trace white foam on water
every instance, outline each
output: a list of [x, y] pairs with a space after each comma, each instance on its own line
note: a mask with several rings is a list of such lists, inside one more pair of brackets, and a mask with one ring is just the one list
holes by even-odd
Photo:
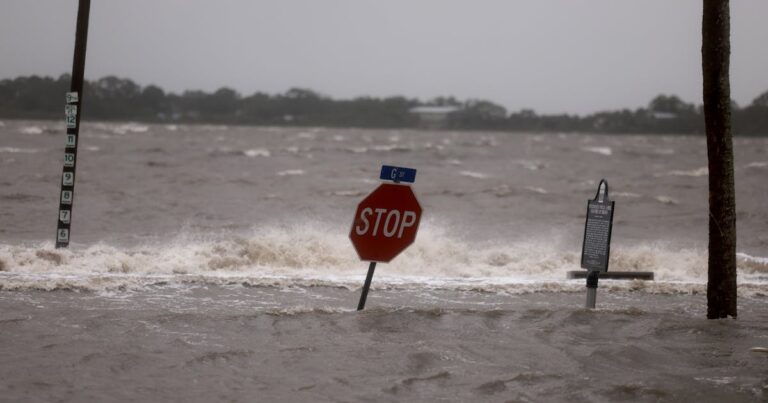
[[144, 133], [149, 130], [149, 126], [133, 123], [128, 123], [126, 124], [122, 124], [111, 127], [111, 131], [116, 134], [123, 135], [129, 133]]
[[746, 165], [745, 167], [748, 168], [764, 168], [768, 167], [768, 161], [761, 161], [757, 162], [752, 162]]
[[288, 170], [279, 171], [275, 174], [278, 176], [298, 176], [303, 175], [307, 172], [301, 169], [290, 169]]
[[7, 147], [0, 147], [0, 153], [35, 153], [39, 151], [38, 149], [27, 148]]
[[660, 203], [670, 205], [678, 205], [679, 203], [677, 200], [671, 197], [662, 195], [658, 195], [660, 196], [655, 196], [654, 199]]
[[466, 171], [459, 171], [457, 175], [473, 178], [479, 179], [483, 179], [488, 178], [488, 175], [484, 173], [472, 171], [468, 171], [464, 170]]
[[612, 155], [612, 149], [609, 147], [582, 147], [582, 150], [585, 151], [599, 154], [608, 156]]
[[[216, 239], [200, 235], [184, 234], [177, 238], [138, 247], [126, 248], [103, 244], [55, 250], [51, 242], [28, 245], [0, 245], [0, 287], [6, 290], [57, 289], [108, 290], [164, 285], [203, 284], [241, 284], [271, 286], [322, 286], [358, 288], [365, 275], [366, 263], [360, 261], [344, 229], [319, 223], [304, 226], [256, 228], [246, 235], [224, 235]], [[565, 280], [567, 270], [579, 270], [579, 249], [562, 246], [555, 238], [512, 243], [470, 243], [452, 236], [435, 224], [423, 223], [416, 242], [390, 263], [378, 265], [375, 286], [411, 289], [426, 288], [513, 293], [564, 291], [583, 291], [583, 281]], [[707, 250], [671, 248], [659, 243], [629, 246], [613, 245], [610, 266], [612, 271], [655, 271], [655, 281], [605, 281], [605, 288], [618, 290], [634, 290], [655, 293], [700, 293], [706, 290]], [[768, 259], [739, 253], [738, 260], [740, 294], [768, 296]]]
[[270, 157], [271, 155], [270, 151], [268, 149], [264, 148], [258, 148], [254, 149], [250, 149], [245, 151], [244, 154], [245, 156], [253, 158], [258, 157]]
[[530, 191], [534, 193], [543, 194], [547, 194], [548, 192], [548, 191], [540, 187], [526, 187], [525, 189]]
[[41, 134], [44, 132], [44, 128], [37, 126], [25, 126], [20, 129], [20, 132], [24, 134], [30, 134], [34, 135]]
[[675, 170], [667, 172], [653, 175], [656, 177], [669, 176], [678, 176], [697, 177], [708, 176], [709, 172], [708, 171], [708, 167], [701, 167], [701, 168], [689, 170]]
[[366, 194], [366, 191], [358, 190], [340, 190], [336, 191], [327, 192], [328, 195], [347, 197], [357, 197]]

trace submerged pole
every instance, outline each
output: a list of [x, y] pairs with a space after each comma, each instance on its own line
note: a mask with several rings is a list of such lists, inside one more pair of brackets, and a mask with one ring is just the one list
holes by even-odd
[[713, 319], [737, 316], [736, 213], [735, 201], [734, 162], [731, 125], [731, 107], [729, 74], [730, 54], [730, 16], [728, 0], [703, 0], [702, 41], [703, 99], [707, 144], [709, 177], [709, 237], [708, 256], [707, 317]]
[[70, 241], [71, 233], [72, 211], [74, 199], [75, 174], [79, 136], [80, 118], [82, 114], [83, 86], [90, 5], [90, 0], [79, 0], [74, 54], [70, 90], [66, 95], [66, 102], [65, 111], [67, 126], [64, 165], [61, 180], [61, 188], [56, 240], [56, 248], [67, 247]]
[[587, 276], [586, 281], [587, 292], [586, 303], [585, 308], [594, 309], [596, 305], [596, 294], [598, 285], [599, 275], [600, 272], [596, 270], [590, 270]]

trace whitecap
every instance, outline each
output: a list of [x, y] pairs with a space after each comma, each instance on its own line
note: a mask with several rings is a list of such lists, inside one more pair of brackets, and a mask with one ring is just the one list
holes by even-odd
[[258, 157], [270, 157], [271, 155], [270, 151], [268, 149], [262, 148], [258, 148], [254, 149], [250, 149], [245, 151], [244, 154], [245, 156], [253, 158]]
[[547, 194], [548, 192], [548, 191], [540, 187], [525, 187], [525, 189], [535, 193], [542, 194]]
[[124, 124], [115, 127], [111, 129], [113, 133], [123, 135], [129, 133], [144, 133], [148, 131], [149, 127], [145, 125], [141, 125], [132, 123]]
[[297, 176], [304, 175], [305, 171], [301, 169], [288, 169], [290, 170], [285, 170], [277, 172], [277, 176]]
[[[330, 286], [357, 289], [361, 283], [359, 258], [350, 246], [346, 228], [341, 229], [340, 225], [307, 221], [298, 226], [257, 227], [248, 235], [234, 235], [212, 240], [207, 235], [183, 234], [174, 239], [128, 249], [104, 244], [66, 250], [55, 249], [52, 242], [35, 245], [0, 245], [0, 259], [5, 269], [0, 274], [0, 286], [5, 290], [44, 290], [67, 289], [102, 290], [147, 288], [162, 282], [171, 286], [194, 283], [215, 285], [242, 284], [278, 287]], [[521, 242], [471, 243], [430, 221], [420, 229], [418, 241], [390, 263], [377, 279], [378, 286], [415, 290], [424, 288], [514, 294], [557, 291], [583, 292], [583, 281], [565, 280], [566, 272], [579, 268], [579, 250], [561, 244], [550, 236]], [[654, 271], [654, 282], [605, 282], [606, 291], [618, 290], [666, 294], [701, 293], [706, 289], [706, 250], [682, 249], [660, 244], [634, 244], [630, 246], [618, 245], [612, 249], [610, 267], [623, 271]], [[744, 262], [765, 258], [753, 258], [739, 253], [739, 295], [765, 295], [768, 285], [764, 278], [740, 275], [745, 273], [764, 272], [765, 265], [749, 266]]]
[[672, 205], [678, 205], [679, 203], [677, 200], [671, 197], [662, 195], [661, 195], [653, 197], [655, 200], [663, 204]]
[[34, 135], [41, 134], [44, 132], [44, 128], [42, 128], [38, 126], [25, 126], [20, 129], [20, 132], [24, 134], [30, 134]]
[[488, 178], [488, 175], [484, 173], [472, 171], [462, 171], [458, 172], [458, 175], [468, 177], [479, 179], [483, 179]]
[[354, 197], [363, 195], [366, 192], [359, 190], [339, 190], [337, 191], [333, 191], [328, 193], [329, 195], [345, 197]]
[[701, 167], [701, 168], [689, 170], [675, 170], [664, 173], [653, 175], [657, 177], [666, 176], [679, 176], [696, 177], [707, 176], [709, 172], [708, 171], [708, 167]]
[[764, 168], [768, 167], [768, 161], [761, 161], [757, 162], [752, 162], [746, 165], [745, 167], [748, 168]]
[[582, 147], [582, 150], [585, 151], [599, 154], [608, 156], [612, 155], [612, 149], [609, 147]]
[[35, 153], [39, 151], [38, 149], [27, 148], [7, 147], [0, 147], [0, 152], [11, 153]]

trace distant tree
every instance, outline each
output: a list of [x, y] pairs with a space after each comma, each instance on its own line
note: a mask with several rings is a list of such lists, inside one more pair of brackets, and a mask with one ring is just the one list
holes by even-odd
[[768, 107], [768, 91], [766, 91], [754, 99], [751, 105], [753, 106], [760, 107]]
[[695, 111], [695, 106], [684, 102], [678, 97], [674, 95], [668, 96], [662, 94], [654, 98], [649, 104], [648, 109], [654, 112], [663, 112], [676, 114], [683, 113], [690, 113]]
[[734, 181], [734, 164], [731, 127], [731, 105], [729, 76], [730, 52], [730, 23], [729, 0], [703, 0], [702, 41], [703, 95], [707, 142], [709, 177], [709, 243], [708, 254], [707, 317], [711, 319], [737, 316], [736, 217]]

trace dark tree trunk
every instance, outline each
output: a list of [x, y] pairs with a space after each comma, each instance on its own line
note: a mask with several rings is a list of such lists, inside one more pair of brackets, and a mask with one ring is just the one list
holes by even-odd
[[707, 299], [708, 303], [707, 318], [737, 317], [736, 256], [736, 224], [733, 151], [732, 144], [729, 69], [730, 47], [730, 27], [729, 0], [703, 0], [702, 40], [703, 96], [707, 142], [709, 177], [709, 245]]

